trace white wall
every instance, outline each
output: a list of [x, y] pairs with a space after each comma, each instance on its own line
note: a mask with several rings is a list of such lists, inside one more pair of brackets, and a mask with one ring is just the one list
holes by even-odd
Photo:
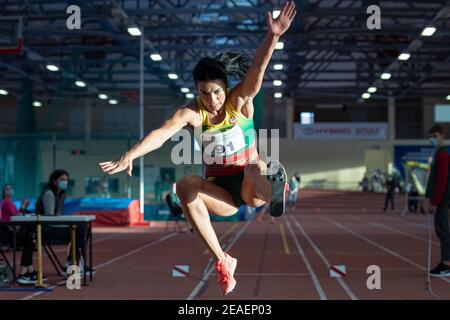
[[[280, 158], [286, 168], [288, 175], [292, 175], [296, 170], [302, 174], [302, 186], [348, 189], [356, 189], [365, 171], [364, 155], [366, 150], [373, 149], [385, 149], [392, 153], [392, 147], [388, 142], [368, 141], [305, 141], [280, 139]], [[101, 177], [103, 174], [99, 168], [98, 163], [104, 161], [113, 160], [119, 157], [127, 148], [127, 140], [91, 140], [81, 141], [65, 140], [56, 142], [56, 168], [63, 168], [69, 171], [71, 178], [75, 180], [74, 196], [84, 196], [84, 177]], [[145, 166], [152, 165], [163, 167], [176, 167], [176, 179], [181, 178], [185, 172], [185, 167], [193, 167], [186, 165], [174, 166], [171, 161], [170, 154], [174, 143], [169, 142], [164, 145], [162, 149], [145, 156]], [[45, 182], [52, 170], [53, 156], [51, 141], [40, 142], [41, 157], [40, 162], [40, 181]], [[113, 177], [119, 178], [119, 186], [120, 190], [126, 187], [127, 177], [125, 173], [120, 173]], [[131, 184], [134, 198], [137, 194], [139, 184], [138, 177], [131, 177]], [[81, 149], [86, 151], [85, 155], [75, 156], [70, 153], [74, 149]], [[196, 166], [191, 169], [192, 174], [201, 174], [201, 166]], [[138, 166], [140, 161], [136, 160], [133, 165]], [[131, 145], [136, 142], [132, 140]]]
[[358, 183], [362, 178], [365, 172], [365, 167], [364, 156], [366, 150], [375, 149], [383, 149], [388, 150], [392, 156], [392, 146], [386, 141], [308, 141], [280, 139], [280, 158], [285, 166], [288, 175], [292, 175], [297, 171], [301, 172], [302, 180], [302, 187], [309, 187], [322, 186], [327, 188], [348, 189], [353, 190], [358, 189]]

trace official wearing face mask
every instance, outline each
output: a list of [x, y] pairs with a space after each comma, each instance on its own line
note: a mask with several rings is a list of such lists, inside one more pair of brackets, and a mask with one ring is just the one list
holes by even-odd
[[19, 214], [19, 212], [15, 206], [13, 202], [14, 191], [11, 185], [8, 184], [3, 187], [2, 194], [2, 199], [0, 208], [0, 221], [5, 222], [9, 222], [12, 215], [13, 216]]
[[42, 215], [61, 215], [63, 211], [64, 200], [66, 191], [68, 186], [69, 175], [67, 171], [60, 169], [61, 170], [56, 170], [50, 175], [49, 180], [40, 196], [37, 201], [36, 206], [36, 213]]
[[430, 137], [429, 141], [436, 149], [432, 162], [426, 190], [426, 196], [429, 200], [428, 207], [428, 214], [434, 214], [435, 230], [436, 234], [440, 241], [441, 251], [441, 261], [436, 267], [429, 271], [431, 276], [442, 277], [450, 277], [450, 235], [449, 212], [448, 208], [450, 201], [449, 164], [450, 166], [449, 154], [444, 146], [445, 134], [444, 127], [435, 123], [429, 131]]
[[[69, 175], [66, 170], [57, 170], [52, 172], [46, 185], [36, 203], [36, 213], [43, 215], [63, 215], [65, 197], [68, 186]], [[70, 243], [70, 229], [68, 226], [60, 225], [46, 225], [43, 229], [43, 237], [44, 241], [55, 242]], [[87, 232], [85, 226], [79, 226], [76, 230], [76, 243], [77, 251], [76, 258], [78, 260], [74, 263], [71, 260], [70, 252], [67, 257], [66, 264], [68, 266], [73, 264], [79, 265], [81, 253], [85, 251], [83, 235]], [[88, 274], [91, 272], [96, 272], [90, 267], [81, 266], [81, 273], [85, 270]]]
[[0, 209], [0, 221], [5, 222], [9, 222], [11, 217], [11, 216], [18, 215], [22, 213], [28, 213], [27, 208], [29, 204], [28, 200], [24, 199], [21, 204], [20, 209], [17, 209], [13, 201], [14, 194], [14, 190], [12, 186], [8, 184], [3, 186], [2, 193], [2, 199]]

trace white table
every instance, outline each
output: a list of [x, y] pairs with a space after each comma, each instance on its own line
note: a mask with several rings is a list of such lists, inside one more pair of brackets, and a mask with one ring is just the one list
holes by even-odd
[[[38, 257], [38, 263], [37, 267], [38, 279], [37, 287], [44, 287], [43, 281], [42, 250], [42, 225], [69, 225], [71, 228], [71, 246], [72, 262], [76, 261], [76, 226], [81, 225], [87, 225], [89, 232], [87, 232], [91, 235], [89, 240], [90, 246], [89, 252], [90, 256], [89, 263], [92, 268], [92, 234], [91, 230], [92, 226], [92, 221], [96, 220], [96, 216], [92, 215], [49, 216], [35, 215], [28, 214], [23, 216], [12, 216], [9, 224], [14, 226], [14, 253], [13, 261], [14, 277], [16, 274], [15, 260], [16, 246], [16, 228], [15, 226], [36, 225], [36, 226]], [[87, 270], [84, 270], [84, 283], [86, 286], [86, 278]], [[83, 252], [83, 257], [86, 265], [87, 260], [85, 256], [85, 252]], [[92, 282], [92, 271], [90, 274], [90, 279]], [[87, 243], [86, 236], [84, 249]]]
[[97, 219], [95, 215], [86, 215], [64, 216], [59, 216], [27, 215], [29, 214], [22, 216], [11, 216], [11, 222], [29, 222], [33, 223], [42, 222], [46, 222], [46, 224], [69, 224], [83, 222], [91, 222]]

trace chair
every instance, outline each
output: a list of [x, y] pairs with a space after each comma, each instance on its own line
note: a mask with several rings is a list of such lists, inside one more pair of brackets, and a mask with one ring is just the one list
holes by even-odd
[[[168, 230], [169, 222], [173, 220], [174, 224], [173, 231], [178, 230], [179, 232], [183, 232], [183, 230], [180, 224], [179, 225], [179, 220], [184, 220], [182, 208], [177, 204], [173, 202], [172, 198], [170, 194], [167, 194], [165, 198], [167, 204], [169, 208], [170, 213], [166, 223], [165, 231], [167, 231]], [[189, 224], [185, 221], [187, 227], [189, 228]], [[194, 229], [190, 228], [191, 232], [194, 231], [192, 230]]]
[[[70, 231], [71, 230], [69, 226], [65, 227], [54, 227], [48, 226], [43, 229], [43, 247], [50, 261], [57, 272], [59, 276], [65, 276], [66, 272], [67, 266], [62, 264], [52, 247], [53, 246], [68, 246], [68, 252], [66, 257], [69, 257], [70, 247], [71, 246]], [[83, 253], [78, 243], [77, 250], [84, 262], [84, 256], [85, 252]], [[88, 232], [85, 236], [89, 239], [92, 235]], [[77, 235], [77, 241], [81, 240]], [[89, 230], [84, 230], [87, 232]]]
[[[14, 270], [11, 264], [6, 256], [4, 252], [4, 248], [13, 248], [13, 231], [5, 224], [0, 223], [0, 262], [3, 261], [11, 269], [12, 273]], [[47, 244], [44, 240], [43, 247], [58, 275], [62, 275], [62, 271], [64, 271], [63, 267], [59, 261], [56, 254], [50, 244], [63, 244], [56, 242], [57, 243], [48, 242]], [[22, 240], [23, 242], [22, 234], [18, 231], [17, 238], [17, 242], [16, 246], [19, 251], [23, 245]]]
[[9, 266], [7, 262], [5, 264], [0, 258], [0, 288], [3, 287], [7, 287], [11, 284], [13, 283], [14, 279], [13, 271], [12, 270], [10, 266]]
[[8, 226], [3, 224], [0, 221], [0, 280], [0, 287], [5, 287], [12, 283], [14, 279], [13, 268], [6, 255], [3, 250], [4, 247], [10, 248], [12, 247], [13, 237], [12, 233]]

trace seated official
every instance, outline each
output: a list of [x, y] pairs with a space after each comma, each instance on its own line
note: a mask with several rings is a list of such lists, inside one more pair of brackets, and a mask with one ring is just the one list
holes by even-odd
[[[64, 207], [65, 193], [67, 189], [69, 177], [69, 173], [65, 170], [60, 169], [52, 172], [49, 178], [48, 183], [44, 186], [43, 190], [36, 203], [36, 214], [52, 216], [53, 215], [62, 215]], [[45, 242], [66, 244], [70, 242], [70, 230], [67, 226], [55, 225], [51, 225], [43, 227], [43, 239]], [[82, 272], [84, 272], [84, 268], [80, 264], [81, 253], [85, 251], [84, 240], [84, 236], [87, 231], [87, 227], [81, 225], [76, 228], [76, 248], [77, 246], [76, 264], [82, 267]], [[69, 249], [66, 266], [72, 265], [73, 263], [70, 250]], [[87, 268], [87, 273], [94, 272], [91, 268]]]

